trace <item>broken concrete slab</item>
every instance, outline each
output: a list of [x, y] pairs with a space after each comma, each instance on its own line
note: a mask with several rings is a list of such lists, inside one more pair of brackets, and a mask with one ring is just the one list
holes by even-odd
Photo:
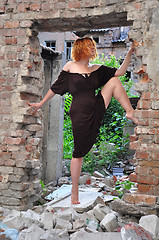
[[147, 215], [149, 216], [144, 216], [140, 218], [139, 225], [145, 229], [146, 230], [150, 232], [153, 236], [154, 237], [158, 235], [159, 233], [159, 218], [155, 215]]
[[[91, 192], [91, 195], [90, 192], [79, 192], [79, 196], [80, 204], [77, 204], [71, 205], [71, 197], [69, 196], [65, 198], [65, 199], [53, 204], [52, 205], [52, 206], [55, 210], [60, 209], [67, 209], [71, 207], [72, 206], [77, 212], [82, 213], [89, 210], [96, 205], [99, 201], [103, 202], [102, 198], [103, 194], [99, 192]], [[96, 200], [99, 196], [101, 199]]]
[[50, 205], [54, 202], [58, 201], [70, 195], [71, 195], [71, 191], [72, 187], [71, 185], [63, 184], [60, 188], [54, 191], [54, 192], [49, 194], [46, 198], [48, 200], [54, 200], [50, 202]]
[[70, 236], [70, 240], [89, 240], [87, 239], [96, 240], [103, 240], [105, 239], [112, 240], [116, 239], [114, 240], [122, 240], [121, 235], [121, 234], [117, 232], [111, 233], [106, 232], [102, 233], [98, 232], [99, 233], [89, 233], [82, 231], [78, 232], [77, 232], [73, 234]]
[[103, 219], [100, 224], [101, 227], [105, 229], [109, 232], [113, 232], [117, 227], [119, 227], [116, 215], [113, 213], [108, 213]]
[[143, 209], [139, 206], [134, 204], [127, 203], [124, 201], [120, 199], [116, 199], [110, 203], [110, 207], [115, 211], [125, 215], [129, 215], [137, 217], [141, 217], [141, 216], [145, 215], [144, 211], [141, 210]]

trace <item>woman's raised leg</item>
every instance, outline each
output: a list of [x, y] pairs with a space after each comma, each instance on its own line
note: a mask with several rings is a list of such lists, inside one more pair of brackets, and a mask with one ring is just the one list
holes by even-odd
[[72, 158], [70, 168], [71, 172], [72, 184], [71, 201], [71, 204], [79, 204], [80, 202], [79, 203], [78, 192], [78, 184], [81, 171], [82, 166], [83, 158]]
[[121, 82], [118, 77], [113, 77], [105, 84], [101, 91], [101, 93], [104, 99], [105, 104], [105, 108], [107, 108], [110, 102], [112, 96], [114, 96], [116, 100], [120, 103], [126, 112], [126, 117], [131, 120], [136, 124], [138, 124], [138, 119], [133, 116], [134, 112], [134, 110], [132, 107], [126, 92]]

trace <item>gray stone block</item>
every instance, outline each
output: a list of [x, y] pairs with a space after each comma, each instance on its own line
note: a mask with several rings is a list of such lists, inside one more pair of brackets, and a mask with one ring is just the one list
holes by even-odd
[[112, 232], [119, 226], [118, 223], [116, 215], [113, 213], [108, 213], [103, 219], [100, 224], [101, 227], [105, 229], [109, 232]]

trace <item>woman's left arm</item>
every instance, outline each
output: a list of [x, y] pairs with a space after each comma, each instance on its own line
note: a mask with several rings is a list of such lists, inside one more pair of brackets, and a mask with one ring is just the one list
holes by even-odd
[[125, 73], [128, 67], [131, 60], [132, 52], [133, 54], [135, 47], [133, 43], [125, 58], [122, 64], [119, 69], [116, 70], [118, 71], [116, 71], [114, 76], [116, 77], [121, 76], [123, 76]]

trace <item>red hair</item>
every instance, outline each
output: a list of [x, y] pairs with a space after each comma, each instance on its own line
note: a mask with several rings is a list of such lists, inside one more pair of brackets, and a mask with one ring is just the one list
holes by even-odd
[[88, 43], [91, 41], [92, 44], [95, 48], [95, 52], [91, 59], [93, 60], [93, 59], [97, 57], [97, 53], [96, 44], [94, 40], [92, 38], [88, 37], [82, 37], [84, 38], [80, 38], [76, 40], [75, 41], [73, 45], [71, 57], [72, 57], [72, 60], [77, 61], [78, 61], [83, 57], [87, 56], [87, 51], [88, 53], [89, 49]]

